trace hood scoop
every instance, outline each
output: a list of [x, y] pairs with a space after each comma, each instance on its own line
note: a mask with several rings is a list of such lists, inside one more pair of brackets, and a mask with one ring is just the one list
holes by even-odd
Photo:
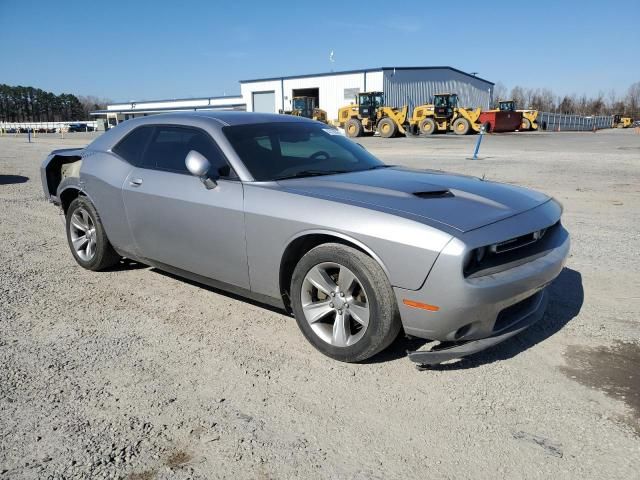
[[413, 195], [417, 197], [426, 199], [443, 198], [454, 197], [454, 195], [451, 191], [447, 189], [441, 190], [433, 190], [418, 192], [414, 192]]

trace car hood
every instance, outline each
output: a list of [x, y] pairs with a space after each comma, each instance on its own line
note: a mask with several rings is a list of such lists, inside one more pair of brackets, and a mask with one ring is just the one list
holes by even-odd
[[412, 217], [420, 217], [465, 232], [505, 219], [536, 207], [549, 200], [548, 196], [525, 188], [483, 180], [479, 178], [438, 172], [396, 167], [390, 167], [373, 170], [279, 181], [278, 185], [286, 191], [358, 205]]

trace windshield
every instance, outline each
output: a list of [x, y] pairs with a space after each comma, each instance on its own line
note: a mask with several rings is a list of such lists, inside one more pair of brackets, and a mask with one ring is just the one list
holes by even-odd
[[359, 105], [366, 106], [372, 106], [377, 108], [383, 106], [384, 102], [383, 95], [381, 94], [372, 94], [367, 93], [363, 94], [360, 94], [359, 101]]
[[448, 105], [448, 97], [446, 96], [435, 96], [434, 101], [434, 105], [437, 107], [447, 107]]
[[358, 103], [362, 106], [370, 106], [371, 104], [371, 98], [370, 96], [366, 94], [361, 94], [363, 95], [360, 95]]
[[304, 98], [294, 98], [292, 103], [293, 109], [300, 110], [305, 110], [306, 108], [306, 103]]
[[511, 102], [508, 101], [504, 102], [500, 102], [500, 110], [503, 111], [515, 111], [515, 107], [514, 102]]
[[253, 177], [259, 181], [266, 181], [297, 177], [358, 171], [383, 167], [383, 163], [359, 145], [340, 134], [336, 129], [313, 124], [293, 122], [241, 125], [224, 127], [223, 132]]

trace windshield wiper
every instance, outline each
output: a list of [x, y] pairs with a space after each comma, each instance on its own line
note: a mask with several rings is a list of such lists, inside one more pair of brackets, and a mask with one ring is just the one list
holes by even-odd
[[296, 178], [300, 178], [316, 176], [328, 175], [346, 173], [352, 172], [349, 170], [303, 170], [293, 174], [276, 177], [275, 176], [274, 180], [282, 180]]

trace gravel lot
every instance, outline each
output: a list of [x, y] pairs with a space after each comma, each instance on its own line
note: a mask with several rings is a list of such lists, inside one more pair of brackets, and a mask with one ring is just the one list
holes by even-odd
[[340, 364], [322, 356], [304, 340], [293, 319], [275, 310], [138, 265], [125, 265], [114, 271], [93, 274], [78, 267], [69, 253], [59, 210], [43, 201], [38, 166], [49, 150], [86, 144], [93, 134], [39, 136], [29, 145], [24, 137], [0, 137], [0, 478], [374, 478], [637, 478], [640, 467], [640, 348], [638, 344], [640, 297], [640, 136], [626, 129], [593, 133], [539, 133], [485, 136], [478, 161], [469, 160], [476, 137], [441, 136], [400, 139], [362, 138], [361, 143], [388, 163], [454, 171], [522, 185], [549, 192], [565, 205], [564, 221], [572, 235], [573, 249], [566, 268], [551, 288], [551, 302], [545, 319], [518, 337], [472, 358], [420, 372], [403, 356], [406, 349], [419, 347], [423, 342], [399, 338], [390, 350], [361, 365]]

